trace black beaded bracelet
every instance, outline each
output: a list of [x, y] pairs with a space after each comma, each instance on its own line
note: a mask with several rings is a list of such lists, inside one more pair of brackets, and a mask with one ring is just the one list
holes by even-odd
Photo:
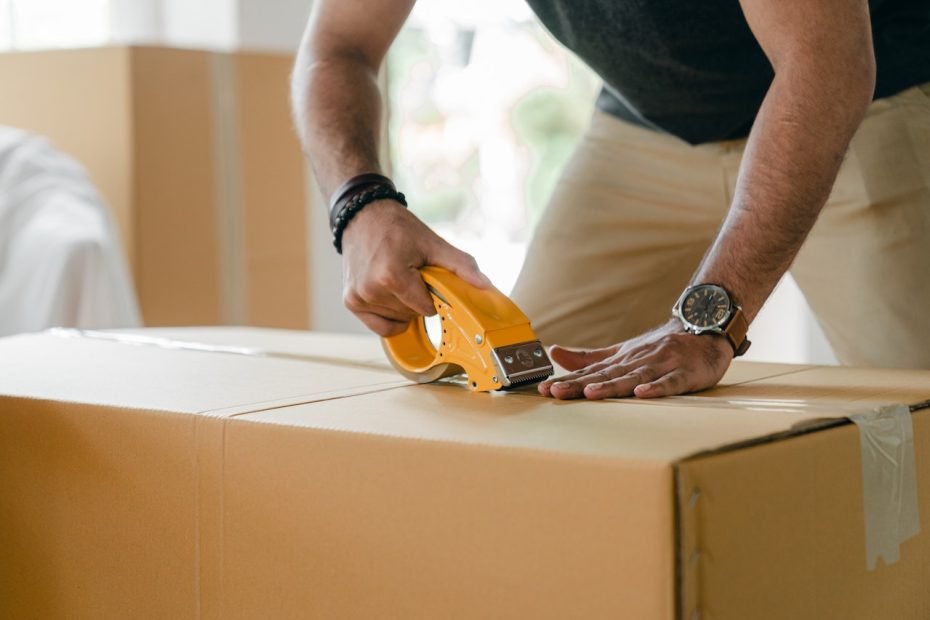
[[406, 207], [407, 203], [404, 194], [388, 186], [378, 186], [378, 187], [360, 192], [351, 198], [348, 202], [335, 216], [333, 220], [333, 243], [338, 253], [342, 255], [342, 240], [343, 234], [351, 219], [367, 205], [378, 200], [389, 199], [397, 202]]
[[353, 177], [344, 182], [336, 191], [331, 198], [329, 205], [329, 220], [331, 232], [335, 230], [335, 218], [357, 194], [364, 190], [385, 186], [396, 189], [393, 183], [389, 178], [377, 173], [364, 173]]

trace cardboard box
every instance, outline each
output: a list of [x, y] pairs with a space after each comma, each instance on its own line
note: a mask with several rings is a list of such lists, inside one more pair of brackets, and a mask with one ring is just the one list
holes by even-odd
[[0, 54], [0, 123], [26, 129], [45, 136], [83, 164], [113, 211], [120, 228], [147, 325], [240, 324], [306, 329], [310, 323], [307, 207], [310, 195], [301, 152], [291, 124], [288, 88], [292, 59], [289, 55], [244, 52], [224, 53], [149, 47], [112, 47]]
[[[0, 617], [61, 618], [335, 618], [912, 619], [930, 618], [930, 537], [925, 530], [901, 543], [899, 560], [868, 568], [860, 432], [845, 416], [889, 403], [912, 403], [930, 396], [930, 373], [736, 363], [720, 387], [703, 395], [655, 401], [557, 402], [524, 392], [474, 394], [457, 384], [411, 385], [387, 368], [376, 339], [278, 331], [220, 328], [209, 330], [149, 330], [130, 335], [57, 332], [0, 339]], [[910, 415], [920, 516], [930, 515], [930, 412]]]

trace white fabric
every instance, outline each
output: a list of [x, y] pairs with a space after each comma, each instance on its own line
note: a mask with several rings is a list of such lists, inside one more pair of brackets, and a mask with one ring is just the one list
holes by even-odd
[[80, 166], [70, 158], [52, 148], [45, 140], [19, 130], [0, 126], [0, 336], [58, 326], [89, 328], [135, 327], [141, 323], [137, 302], [116, 231], [102, 200]]

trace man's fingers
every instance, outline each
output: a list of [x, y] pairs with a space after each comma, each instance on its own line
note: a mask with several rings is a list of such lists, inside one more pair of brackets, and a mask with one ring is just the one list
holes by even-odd
[[628, 372], [630, 368], [625, 365], [616, 364], [612, 365], [604, 360], [617, 351], [617, 345], [598, 349], [570, 349], [554, 344], [549, 350], [552, 360], [558, 365], [568, 370], [573, 371], [561, 376], [552, 378], [539, 384], [538, 389], [541, 395], [559, 398], [578, 398], [584, 395], [584, 387], [589, 383], [606, 381]]
[[356, 316], [372, 331], [382, 337], [389, 337], [403, 332], [409, 324], [409, 321], [401, 321], [389, 319], [370, 312], [355, 312]]
[[[605, 382], [621, 376], [633, 369], [630, 364], [607, 361], [599, 361], [569, 373], [549, 379], [539, 384], [538, 391], [543, 395], [563, 399], [578, 398], [583, 397], [585, 388], [588, 384]], [[616, 347], [583, 351], [573, 351], [559, 347], [558, 349], [571, 355], [589, 355], [589, 359], [601, 358], [604, 354], [608, 354]], [[552, 347], [549, 352], [555, 352], [557, 347]], [[559, 365], [563, 365], [558, 359], [554, 358]]]
[[419, 270], [415, 269], [411, 271], [410, 277], [405, 278], [403, 282], [399, 282], [396, 287], [396, 290], [392, 291], [398, 300], [417, 314], [421, 316], [431, 316], [437, 314], [432, 297], [420, 275]]
[[690, 391], [688, 387], [688, 379], [685, 371], [679, 369], [671, 372], [653, 381], [639, 385], [634, 388], [633, 393], [636, 397], [643, 398], [653, 398], [681, 394]]
[[[391, 321], [404, 322], [408, 322], [419, 316], [419, 314], [394, 298], [390, 298], [384, 303], [370, 303], [359, 300], [350, 303], [346, 303], [347, 308], [354, 314], [360, 316], [363, 314], [372, 314]], [[391, 306], [386, 304], [391, 302]]]
[[607, 398], [621, 398], [630, 396], [636, 387], [654, 380], [659, 375], [656, 371], [648, 367], [640, 367], [621, 376], [607, 381], [590, 383], [584, 387], [584, 396], [588, 399], [595, 400]]
[[[549, 395], [557, 399], [562, 400], [582, 398], [584, 395], [584, 388], [585, 384], [580, 380], [576, 379], [568, 381], [557, 381], [551, 384], [549, 388]], [[603, 381], [609, 379], [602, 371], [598, 371], [591, 376], [591, 381]]]
[[588, 386], [595, 384], [607, 383], [626, 374], [630, 368], [619, 364], [613, 366], [605, 365], [601, 368], [594, 367], [583, 371], [577, 371], [582, 375], [569, 379], [567, 376], [556, 380], [549, 387], [549, 395], [559, 399], [565, 399], [580, 398], [586, 396]]
[[[403, 282], [398, 278], [395, 282], [383, 278], [379, 280], [373, 280], [352, 288], [345, 293], [344, 300], [346, 307], [355, 314], [366, 313], [372, 313], [391, 320], [408, 321], [418, 316], [435, 314], [431, 299], [421, 278], [418, 283]], [[418, 303], [420, 307], [416, 308], [398, 297], [398, 291], [405, 286], [409, 288], [413, 286], [422, 286], [422, 292], [426, 299], [414, 299], [410, 303]]]
[[[551, 396], [551, 389], [554, 384], [559, 383], [572, 383], [585, 377], [607, 369], [611, 366], [606, 363], [599, 363], [568, 373], [548, 379], [539, 384], [539, 389], [540, 393], [546, 396]], [[603, 380], [609, 378], [605, 375]]]
[[614, 346], [597, 349], [570, 349], [557, 345], [553, 345], [549, 350], [550, 357], [560, 366], [570, 371], [575, 371], [592, 365], [605, 359], [615, 352], [618, 347]]
[[483, 289], [491, 287], [492, 283], [480, 270], [476, 260], [470, 255], [460, 250], [440, 239], [433, 250], [428, 254], [427, 263], [445, 268], [454, 273], [465, 281], [474, 286]]

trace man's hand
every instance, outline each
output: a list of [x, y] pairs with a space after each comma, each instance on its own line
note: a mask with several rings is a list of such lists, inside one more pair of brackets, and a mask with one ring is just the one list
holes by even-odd
[[485, 289], [491, 283], [480, 271], [474, 258], [450, 245], [401, 205], [387, 199], [369, 204], [353, 218], [346, 228], [343, 237], [343, 261], [344, 303], [368, 328], [382, 336], [389, 336], [402, 332], [414, 317], [435, 315], [433, 303], [418, 269], [426, 265], [442, 266], [474, 286]]
[[651, 398], [692, 392], [712, 387], [722, 378], [734, 356], [734, 351], [724, 336], [687, 334], [677, 320], [671, 320], [666, 324], [638, 337], [616, 345], [599, 349], [573, 350], [553, 345], [549, 353], [557, 364], [573, 372], [541, 383], [538, 387], [541, 394], [559, 399], [585, 398], [590, 399], [616, 398], [634, 395], [641, 398]]

